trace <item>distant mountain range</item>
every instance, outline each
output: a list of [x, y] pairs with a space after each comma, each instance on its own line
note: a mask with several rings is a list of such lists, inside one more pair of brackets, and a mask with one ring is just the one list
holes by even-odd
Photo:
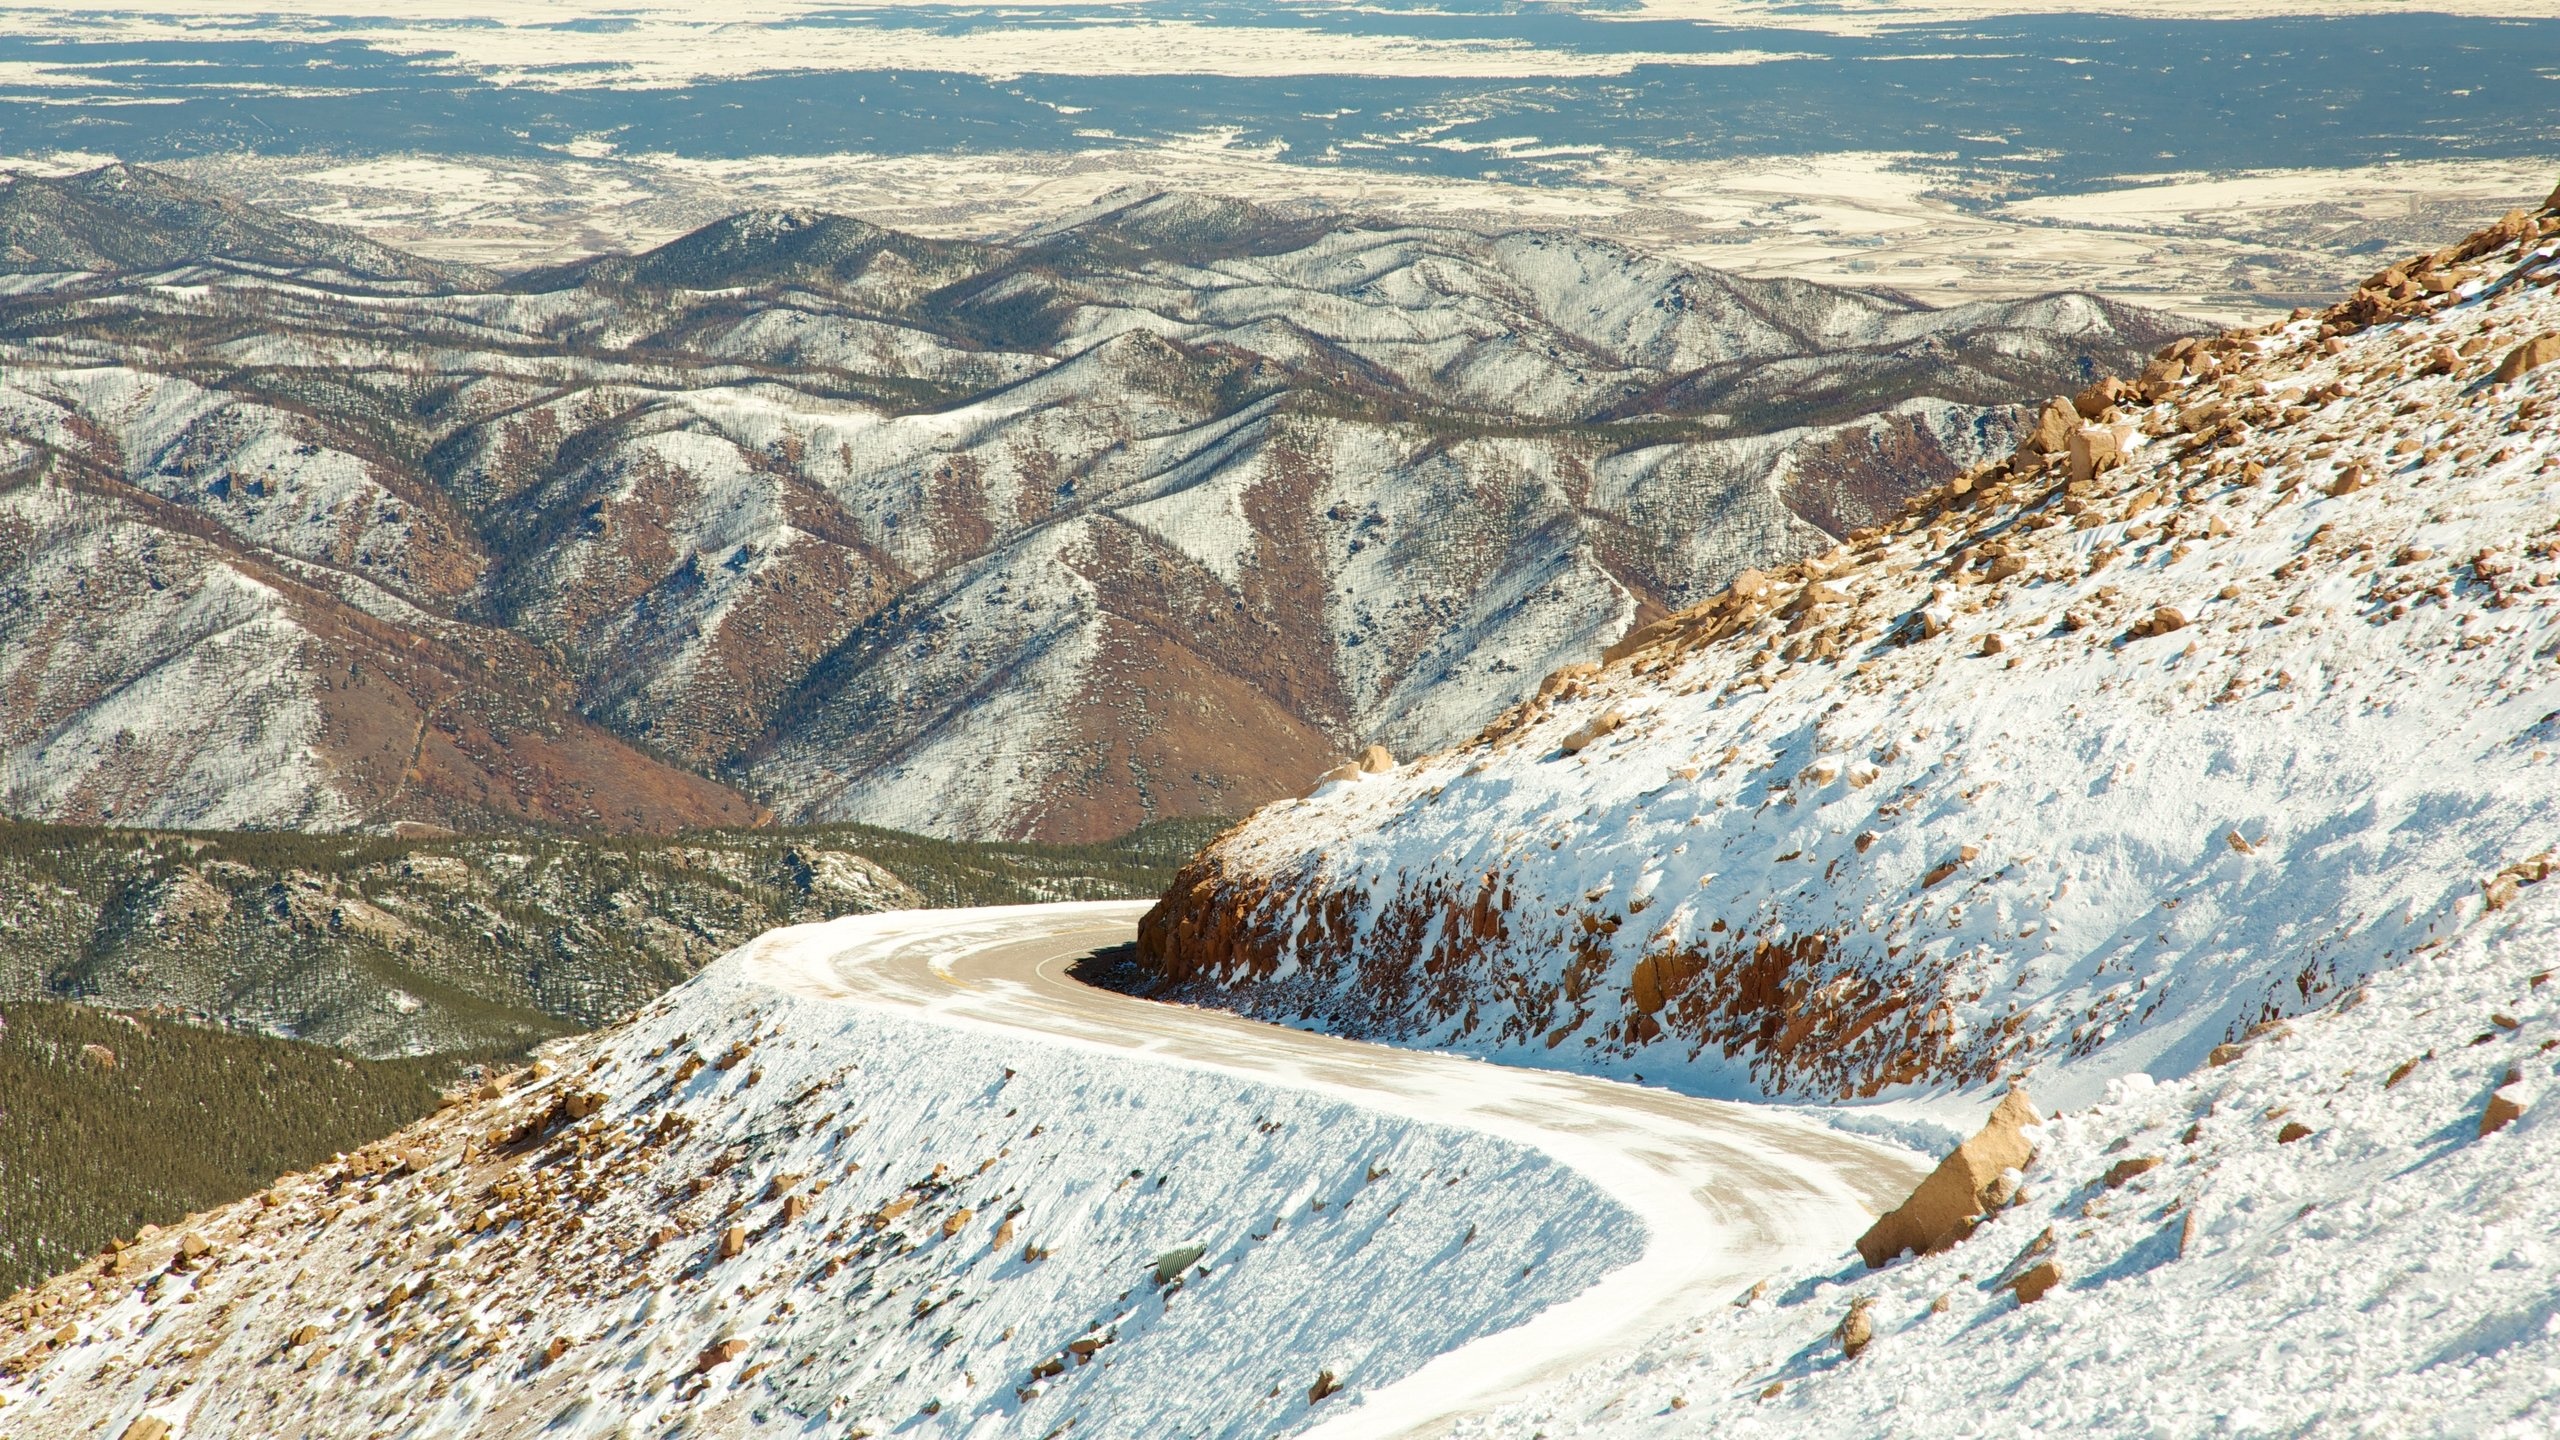
[[1003, 245], [928, 240], [822, 212], [749, 211], [648, 252], [504, 278], [432, 263], [130, 166], [0, 189], [0, 787], [12, 814], [63, 821], [339, 829], [674, 826], [851, 819], [947, 835], [1097, 838], [1167, 815], [1233, 813], [1300, 788], [1341, 754], [1373, 741], [1410, 754], [1466, 736], [1550, 671], [1717, 590], [1742, 568], [1804, 557], [2017, 441], [2035, 401], [2137, 363], [2184, 324], [2082, 294], [1934, 310], [1893, 293], [1741, 279], [1558, 233], [1479, 234], [1166, 194]]

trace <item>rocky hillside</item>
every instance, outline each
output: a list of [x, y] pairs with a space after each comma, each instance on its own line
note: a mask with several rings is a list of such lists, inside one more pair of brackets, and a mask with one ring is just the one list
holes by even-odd
[[1170, 822], [1097, 846], [967, 844], [849, 826], [603, 839], [540, 835], [422, 840], [263, 833], [94, 830], [0, 822], [0, 1175], [0, 1290], [71, 1266], [110, 1238], [259, 1190], [279, 1174], [373, 1142], [434, 1108], [439, 1082], [518, 1059], [535, 1043], [620, 1020], [730, 949], [775, 926], [892, 909], [1133, 898], [1157, 892], [1215, 822]]
[[1405, 764], [1358, 768], [1258, 813], [1195, 860], [1147, 921], [1140, 950], [1162, 993], [1367, 1035], [1746, 1095], [1914, 1098], [2026, 1078], [2049, 1103], [2084, 1104], [2114, 1076], [2195, 1072], [2268, 1023], [2322, 1008], [2468, 934], [2552, 868], [2560, 724], [2560, 195], [2546, 209], [2388, 268], [2334, 310], [2165, 348], [2136, 373], [2051, 402], [2020, 445], [1817, 556], [1740, 575], [1723, 593], [1617, 640], [1603, 664], [1562, 668], [1471, 741]]
[[13, 185], [0, 326], [0, 667], [0, 771], [12, 813], [64, 821], [380, 830], [525, 824], [622, 829], [745, 823], [761, 803], [787, 820], [857, 820], [946, 835], [1100, 838], [1160, 816], [1229, 813], [1286, 793], [1363, 743], [1424, 750], [1473, 731], [1542, 674], [1711, 593], [1741, 569], [1803, 557], [2017, 439], [2020, 397], [2083, 384], [2181, 331], [2172, 321], [2074, 294], [1934, 311], [1897, 296], [1694, 271], [1577, 236], [1398, 228], [1173, 195], [1001, 246], [929, 241], [828, 214], [751, 212], [646, 253], [497, 281], [415, 267], [140, 170]]
[[1582, 1177], [1525, 1146], [1237, 1076], [798, 997], [756, 982], [744, 953], [727, 959], [622, 1028], [575, 1041], [396, 1136], [290, 1176], [256, 1198], [118, 1239], [76, 1270], [0, 1304], [0, 1421], [15, 1434], [369, 1436], [391, 1427], [451, 1436], [663, 1434], [991, 1437], [1292, 1434], [1449, 1349], [1523, 1320], [1638, 1253], [1633, 1218]]
[[1135, 897], [1155, 892], [1212, 825], [1160, 825], [1107, 844], [1078, 847], [947, 843], [859, 827], [689, 834], [672, 840], [522, 836], [419, 840], [101, 830], [0, 824], [0, 1001], [53, 1000], [318, 1042], [362, 1055], [517, 1054], [540, 1040], [619, 1019], [733, 947], [776, 925], [886, 909]]
[[1985, 1217], [1949, 1248], [1871, 1269], [1853, 1252], [1832, 1268], [1775, 1277], [1736, 1296], [1704, 1297], [1695, 1321], [1625, 1359], [1592, 1368], [1454, 1432], [1468, 1440], [1565, 1435], [1949, 1440], [1992, 1433], [2096, 1435], [2534, 1435], [2560, 1426], [2549, 1239], [2560, 1221], [2560, 1125], [2552, 1053], [2560, 1034], [2551, 976], [2560, 959], [2560, 886], [2544, 885], [2349, 990], [2334, 1006], [2233, 1042], [2215, 1064], [2171, 1081], [2129, 1072], [2074, 1110], [2025, 1129], [2032, 1155], [1968, 1205]]

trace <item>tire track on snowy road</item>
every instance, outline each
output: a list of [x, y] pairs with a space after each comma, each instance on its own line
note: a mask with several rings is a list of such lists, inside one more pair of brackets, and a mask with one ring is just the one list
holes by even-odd
[[746, 974], [787, 993], [883, 1008], [951, 1024], [1243, 1075], [1417, 1120], [1472, 1129], [1540, 1150], [1573, 1168], [1641, 1219], [1646, 1231], [1642, 1257], [1515, 1327], [1456, 1347], [1403, 1378], [1344, 1397], [1353, 1404], [1301, 1434], [1326, 1440], [1388, 1440], [1438, 1434], [1462, 1416], [1514, 1400], [1577, 1366], [1635, 1348], [1655, 1331], [1763, 1276], [1837, 1256], [1881, 1208], [1899, 1202], [1925, 1171], [1919, 1156], [1768, 1107], [1698, 1099], [1618, 1082], [1344, 1040], [1210, 1011], [1146, 1001], [1078, 982], [1070, 970], [1095, 952], [1130, 940], [1147, 902], [1102, 902], [869, 915], [773, 932], [747, 947]]

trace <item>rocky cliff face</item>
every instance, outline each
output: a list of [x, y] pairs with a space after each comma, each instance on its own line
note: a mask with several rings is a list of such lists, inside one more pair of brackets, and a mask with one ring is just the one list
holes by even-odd
[[2552, 765], [2560, 764], [2560, 590], [2560, 196], [2552, 207], [2386, 270], [2330, 312], [2165, 348], [2130, 381], [2105, 380], [2047, 407], [2014, 455], [1967, 473], [1829, 552], [1739, 577], [1719, 596], [1619, 639], [1602, 666], [1563, 667], [1469, 743], [1265, 808], [1198, 857], [1147, 920], [1140, 950], [1166, 993], [1386, 1038], [1491, 1051], [1536, 1063], [1636, 1071], [1739, 1092], [1863, 1097], [2035, 1074], [2038, 1093], [2076, 1104], [2111, 1073], [2186, 1070], [2260, 1023], [2327, 1003], [2367, 976], [2434, 948], [2550, 870]]
[[[683, 824], [742, 817], [747, 790], [789, 819], [868, 821], [939, 833], [1095, 838], [1165, 814], [1231, 813], [1294, 790], [1338, 753], [1378, 739], [1409, 753], [1468, 734], [1550, 670], [1707, 595], [1744, 567], [1815, 554], [1917, 490], [2015, 443], [2023, 396], [2081, 384], [2178, 332], [2170, 321], [2080, 295], [1934, 311], [1895, 296], [1697, 272], [1578, 237], [1393, 228], [1175, 195], [1006, 246], [927, 241], [821, 213], [750, 212], [658, 249], [495, 283], [403, 268], [343, 236], [197, 195], [183, 225], [137, 200], [132, 243], [77, 253], [58, 238], [99, 231], [87, 210], [164, 181], [137, 171], [11, 189], [20, 278], [0, 305], [0, 440], [20, 526], [18, 626], [78, 627], [84, 645], [134, 658], [104, 675], [37, 644], [13, 648], [8, 775], [19, 814], [203, 824]], [[145, 601], [95, 603], [106, 532], [173, 557]], [[334, 625], [388, 650], [301, 638]], [[214, 757], [254, 750], [270, 759], [221, 775]], [[257, 738], [216, 742], [204, 714]]]

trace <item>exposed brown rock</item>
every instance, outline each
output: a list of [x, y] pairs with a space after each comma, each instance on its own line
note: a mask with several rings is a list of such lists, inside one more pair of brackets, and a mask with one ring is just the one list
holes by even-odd
[[2061, 1283], [2065, 1277], [2057, 1262], [2048, 1259], [2037, 1263], [2019, 1274], [2011, 1286], [2021, 1305], [2035, 1303]]
[[1907, 1250], [1925, 1254], [1944, 1250], [1969, 1236], [1989, 1207], [1988, 1194], [2003, 1171], [2024, 1168], [2033, 1158], [2033, 1147], [2021, 1132], [2041, 1119], [2024, 1089], [2011, 1089], [1992, 1113], [1981, 1130], [1953, 1150], [1900, 1207], [1880, 1218], [1857, 1242], [1861, 1254], [1870, 1268], [1879, 1268]]
[[2560, 333], [2539, 336], [2516, 347], [2503, 358], [2491, 378], [2495, 383], [2512, 384], [2534, 370], [2560, 359]]
[[1560, 747], [1566, 754], [1576, 754], [1597, 740], [1615, 732], [1626, 723], [1626, 717], [1618, 708], [1611, 707], [1568, 733], [1560, 743]]
[[2124, 457], [2122, 445], [2115, 432], [2105, 426], [2081, 426], [2072, 432], [2067, 442], [2068, 475], [2074, 483], [2086, 483], [2122, 464]]
[[2110, 1167], [2104, 1178], [2104, 1185], [2110, 1189], [2118, 1188], [2135, 1178], [2161, 1166], [2164, 1162], [2160, 1156], [2136, 1156], [2120, 1160]]
[[1308, 1391], [1308, 1402], [1312, 1405], [1339, 1391], [1341, 1386], [1332, 1370], [1321, 1370]]
[[2136, 623], [2126, 632], [2129, 638], [2151, 638], [2185, 628], [2189, 622], [2185, 614], [2177, 608], [2164, 605], [2156, 608], [2151, 615]]
[[2288, 1144], [2309, 1137], [2315, 1133], [2311, 1127], [2299, 1121], [2289, 1121], [2278, 1131], [2277, 1140], [2279, 1144]]
[[1874, 1339], [1874, 1330], [1870, 1314], [1873, 1304], [1872, 1297], [1861, 1296], [1854, 1300], [1835, 1333], [1841, 1344], [1846, 1358], [1855, 1359]]
[[2486, 1136], [2505, 1128], [2525, 1113], [2526, 1107], [2522, 1096], [2511, 1088], [2503, 1087], [2492, 1094], [2483, 1111], [2479, 1122], [2478, 1134]]

